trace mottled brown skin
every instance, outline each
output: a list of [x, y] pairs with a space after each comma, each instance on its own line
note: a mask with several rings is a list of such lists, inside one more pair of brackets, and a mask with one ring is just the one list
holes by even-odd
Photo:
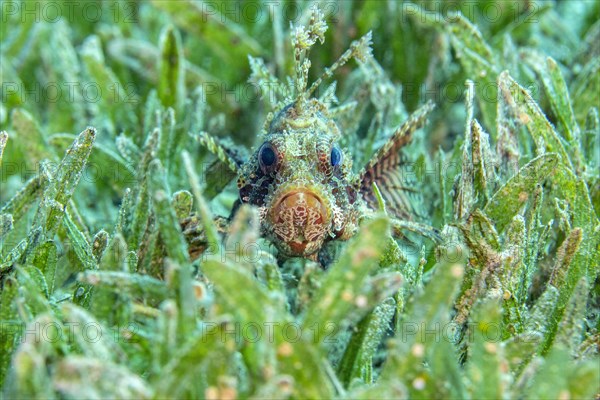
[[[258, 206], [260, 214], [262, 234], [273, 242], [283, 256], [316, 259], [318, 252], [328, 240], [345, 240], [353, 236], [357, 229], [360, 208], [364, 205], [360, 198], [357, 187], [352, 182], [351, 159], [344, 154], [337, 144], [340, 134], [338, 126], [328, 115], [327, 108], [316, 99], [305, 100], [301, 98], [280, 111], [272, 121], [262, 143], [247, 162], [241, 168], [238, 184], [241, 202]], [[266, 165], [261, 152], [269, 151], [264, 148], [270, 148], [275, 155], [275, 161], [270, 165]], [[332, 152], [334, 148], [336, 153], [332, 165]], [[337, 165], [338, 154], [342, 158]]]
[[[182, 232], [188, 244], [188, 251], [191, 260], [196, 260], [211, 247], [212, 244], [208, 242], [206, 235], [202, 227], [202, 222], [200, 217], [196, 214], [192, 214], [180, 221]], [[219, 234], [225, 236], [229, 230], [229, 222], [228, 218], [219, 216], [213, 220], [216, 230]], [[209, 253], [214, 255], [214, 250]]]

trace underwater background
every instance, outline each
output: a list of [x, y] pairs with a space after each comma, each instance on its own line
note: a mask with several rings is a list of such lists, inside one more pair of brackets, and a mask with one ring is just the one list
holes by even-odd
[[[272, 1], [45, 1], [1, 1], [0, 7], [0, 398], [532, 398], [591, 399], [600, 397], [600, 221], [600, 3], [596, 1]], [[309, 85], [334, 63], [354, 41], [372, 31], [372, 58], [345, 63], [316, 92], [339, 103], [343, 146], [358, 171], [414, 111], [430, 100], [437, 106], [404, 150], [423, 201], [418, 205], [426, 223], [440, 233], [438, 244], [413, 233], [398, 241], [392, 239], [389, 219], [381, 212], [363, 222], [356, 237], [332, 247], [329, 267], [304, 259], [277, 260], [275, 248], [261, 238], [256, 209], [243, 208], [234, 219], [227, 239], [193, 261], [179, 220], [196, 214], [207, 238], [219, 238], [219, 227], [212, 216], [229, 216], [238, 194], [225, 150], [246, 158], [257, 145], [277, 87], [270, 78], [293, 79], [295, 62], [292, 41], [301, 26], [307, 25], [317, 6], [329, 28], [310, 52]]]

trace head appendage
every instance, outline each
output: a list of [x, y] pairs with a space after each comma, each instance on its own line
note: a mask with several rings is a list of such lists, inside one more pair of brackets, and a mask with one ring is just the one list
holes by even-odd
[[[323, 73], [308, 89], [308, 75], [311, 64], [309, 57], [310, 50], [317, 41], [324, 43], [327, 24], [321, 11], [316, 6], [312, 11], [309, 23], [305, 26], [291, 27], [291, 41], [294, 52], [294, 66], [295, 76], [281, 81], [271, 73], [261, 59], [249, 57], [252, 74], [250, 79], [260, 86], [263, 90], [267, 89], [269, 96], [269, 101], [274, 111], [279, 110], [291, 103], [295, 102], [299, 112], [304, 107], [316, 90], [324, 81], [332, 76], [335, 71], [353, 58], [364, 63], [371, 57], [371, 31], [358, 40], [353, 42], [350, 46], [330, 67], [325, 69]], [[338, 103], [335, 93], [336, 86], [332, 83], [318, 100], [313, 100], [322, 103], [323, 108], [329, 109], [333, 105]], [[344, 112], [344, 106], [337, 111]]]
[[291, 39], [294, 50], [295, 74], [295, 82], [296, 94], [299, 96], [305, 92], [308, 80], [308, 72], [311, 64], [308, 58], [311, 47], [318, 41], [322, 44], [326, 38], [324, 37], [327, 27], [323, 14], [318, 7], [314, 7], [309, 21], [306, 27], [301, 25], [292, 30], [292, 34]]
[[357, 41], [353, 41], [349, 48], [328, 68], [326, 68], [322, 75], [316, 80], [304, 94], [305, 98], [309, 98], [312, 94], [320, 85], [324, 80], [330, 78], [336, 70], [348, 62], [352, 57], [362, 62], [366, 62], [372, 55], [371, 51], [372, 37], [371, 31], [370, 31]]
[[[295, 67], [295, 76], [294, 85], [297, 102], [303, 102], [308, 101], [315, 91], [325, 79], [330, 78], [336, 70], [345, 64], [352, 58], [365, 62], [372, 56], [371, 52], [372, 34], [369, 32], [358, 40], [353, 42], [347, 50], [328, 68], [326, 68], [322, 75], [307, 89], [308, 77], [308, 72], [311, 64], [308, 58], [311, 47], [318, 41], [322, 44], [325, 39], [324, 35], [327, 29], [327, 25], [324, 19], [323, 13], [315, 6], [307, 27], [301, 26], [292, 31], [292, 46], [294, 47]], [[335, 97], [330, 97], [324, 100], [326, 102]]]

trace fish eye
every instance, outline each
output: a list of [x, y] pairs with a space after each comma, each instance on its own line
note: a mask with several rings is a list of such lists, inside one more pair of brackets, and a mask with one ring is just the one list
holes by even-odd
[[330, 158], [331, 165], [335, 167], [341, 164], [343, 156], [343, 155], [339, 147], [335, 146], [334, 146], [331, 151]]
[[265, 172], [275, 165], [277, 160], [277, 156], [276, 151], [273, 146], [269, 142], [265, 142], [261, 147], [259, 151], [258, 158], [262, 169]]

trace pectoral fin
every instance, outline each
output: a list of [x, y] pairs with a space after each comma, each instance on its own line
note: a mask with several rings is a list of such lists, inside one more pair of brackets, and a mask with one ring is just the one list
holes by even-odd
[[376, 153], [371, 160], [360, 173], [360, 192], [367, 203], [373, 210], [378, 208], [377, 198], [373, 192], [373, 183], [376, 183], [385, 202], [386, 208], [389, 214], [397, 218], [405, 220], [413, 220], [419, 215], [416, 206], [420, 196], [416, 183], [416, 176], [414, 168], [407, 168], [407, 159], [399, 150], [410, 142], [413, 133], [424, 124], [428, 115], [435, 105], [430, 101], [415, 112], [409, 118]]
[[209, 200], [217, 195], [234, 179], [239, 175], [239, 170], [241, 166], [245, 161], [242, 154], [234, 147], [226, 144], [205, 132], [201, 132], [198, 137], [199, 142], [211, 153], [218, 158], [212, 163], [208, 167], [204, 172], [205, 186], [203, 194]]

